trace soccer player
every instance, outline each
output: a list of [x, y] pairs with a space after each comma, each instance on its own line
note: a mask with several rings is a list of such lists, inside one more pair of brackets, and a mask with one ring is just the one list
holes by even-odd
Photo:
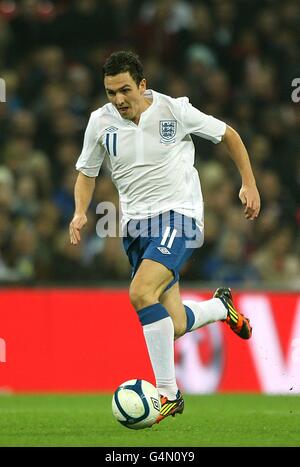
[[142, 65], [138, 56], [132, 52], [119, 51], [112, 54], [106, 61], [103, 68], [104, 84], [109, 103], [92, 112], [86, 129], [82, 151], [75, 166], [79, 172], [74, 190], [75, 202], [75, 213], [70, 225], [70, 240], [75, 246], [80, 240], [80, 231], [87, 221], [86, 213], [92, 198], [96, 179], [105, 156], [109, 158], [112, 179], [119, 192], [123, 231], [123, 244], [132, 267], [132, 280], [129, 291], [131, 303], [137, 312], [143, 331], [162, 404], [158, 422], [170, 415], [183, 412], [184, 402], [176, 382], [174, 358], [174, 339], [217, 320], [223, 321], [241, 338], [250, 339], [252, 331], [249, 320], [234, 307], [230, 288], [218, 288], [209, 301], [181, 301], [179, 285], [179, 270], [195, 249], [203, 244], [203, 202], [199, 177], [194, 165], [194, 146], [190, 135], [193, 134], [213, 142], [225, 144], [240, 174], [242, 183], [239, 196], [244, 208], [245, 218], [253, 220], [259, 215], [260, 199], [247, 151], [238, 133], [225, 123], [194, 108], [186, 96], [176, 99], [147, 88]]

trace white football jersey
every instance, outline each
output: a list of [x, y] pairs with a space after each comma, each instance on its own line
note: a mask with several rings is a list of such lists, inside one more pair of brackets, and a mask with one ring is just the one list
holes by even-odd
[[154, 216], [160, 213], [172, 210], [193, 218], [201, 230], [203, 229], [203, 201], [199, 176], [194, 166], [195, 148], [190, 134], [194, 134], [216, 143], [220, 142], [226, 130], [226, 124], [212, 116], [206, 115], [191, 105], [187, 97], [173, 98], [151, 90], [146, 90], [145, 97], [152, 98], [152, 103], [141, 115], [138, 125], [122, 117], [116, 108], [110, 103], [92, 112], [86, 129], [82, 151], [76, 164], [76, 169], [90, 177], [97, 177], [105, 155], [109, 157], [112, 179], [119, 193], [123, 227], [131, 219], [140, 219]]

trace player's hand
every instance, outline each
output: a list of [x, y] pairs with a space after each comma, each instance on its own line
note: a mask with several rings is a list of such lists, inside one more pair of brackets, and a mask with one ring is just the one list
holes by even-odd
[[80, 233], [81, 228], [87, 223], [87, 218], [85, 214], [75, 214], [70, 224], [69, 228], [70, 238], [71, 244], [77, 245], [80, 241], [81, 240]]
[[258, 217], [260, 210], [260, 198], [256, 185], [246, 186], [248, 185], [242, 185], [242, 186], [239, 193], [239, 197], [242, 203], [245, 207], [244, 212], [246, 218], [252, 220], [253, 220]]

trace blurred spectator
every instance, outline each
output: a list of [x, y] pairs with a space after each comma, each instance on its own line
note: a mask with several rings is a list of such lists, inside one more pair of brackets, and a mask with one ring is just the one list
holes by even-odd
[[202, 268], [204, 277], [206, 277], [209, 281], [221, 283], [228, 287], [231, 284], [235, 286], [241, 286], [242, 284], [247, 287], [251, 287], [259, 285], [259, 280], [260, 278], [258, 270], [251, 263], [247, 262], [245, 243], [241, 235], [232, 230], [226, 230], [220, 237], [215, 250], [212, 254], [204, 263]]
[[1, 212], [6, 212], [10, 213], [13, 209], [14, 197], [14, 178], [12, 173], [8, 168], [4, 166], [0, 166], [0, 206]]
[[15, 275], [16, 280], [27, 283], [33, 283], [33, 281], [37, 279], [36, 274], [36, 266], [35, 268], [37, 244], [38, 240], [37, 232], [34, 227], [29, 221], [21, 220], [15, 224], [12, 230], [12, 237], [9, 256], [9, 263]]
[[69, 232], [67, 228], [59, 230], [55, 237], [54, 244], [54, 263], [56, 266], [52, 273], [51, 280], [72, 284], [80, 282], [84, 282], [84, 276], [87, 280], [86, 274], [88, 272], [82, 261], [83, 253], [83, 243], [80, 243], [79, 248], [72, 248], [69, 239]]
[[279, 228], [271, 237], [267, 244], [263, 245], [253, 256], [252, 264], [257, 268], [266, 286], [273, 286], [282, 289], [289, 289], [300, 290], [300, 262], [299, 255], [294, 255], [295, 247], [295, 236], [290, 228]]
[[61, 214], [61, 219], [64, 226], [69, 224], [69, 218], [73, 216], [75, 206], [74, 201], [74, 187], [76, 179], [76, 174], [74, 170], [70, 170], [64, 174], [62, 184], [59, 188], [55, 191], [53, 200], [55, 204], [59, 210]]
[[16, 188], [16, 201], [14, 205], [14, 215], [18, 217], [23, 217], [29, 220], [33, 220], [36, 216], [39, 209], [39, 204], [37, 196], [37, 186], [35, 180], [32, 176], [28, 174], [29, 175], [21, 175], [17, 181]]

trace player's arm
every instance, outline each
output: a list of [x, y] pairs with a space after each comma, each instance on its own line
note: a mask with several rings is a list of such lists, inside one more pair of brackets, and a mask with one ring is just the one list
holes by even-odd
[[240, 136], [234, 129], [227, 125], [225, 133], [222, 140], [228, 149], [231, 157], [240, 173], [242, 181], [242, 186], [239, 193], [239, 197], [242, 203], [245, 207], [245, 218], [253, 220], [258, 216], [260, 209], [260, 197], [257, 189], [254, 175], [251, 166], [247, 150], [246, 149]]
[[89, 177], [85, 175], [81, 172], [79, 172], [75, 185], [74, 191], [75, 205], [75, 210], [74, 215], [69, 227], [71, 245], [72, 244], [76, 245], [81, 240], [80, 233], [81, 228], [87, 223], [86, 213], [91, 201], [95, 186], [95, 177]]
[[[242, 180], [242, 186], [239, 195], [242, 202], [245, 206], [245, 217], [252, 220], [258, 216], [260, 208], [260, 199], [247, 151], [238, 133], [232, 128], [224, 123], [224, 122], [202, 112], [191, 105], [187, 98], [179, 98], [177, 108], [178, 118], [181, 122], [186, 134], [194, 134], [217, 144], [223, 141], [227, 148], [240, 173]], [[178, 107], [180, 110], [178, 113]]]

